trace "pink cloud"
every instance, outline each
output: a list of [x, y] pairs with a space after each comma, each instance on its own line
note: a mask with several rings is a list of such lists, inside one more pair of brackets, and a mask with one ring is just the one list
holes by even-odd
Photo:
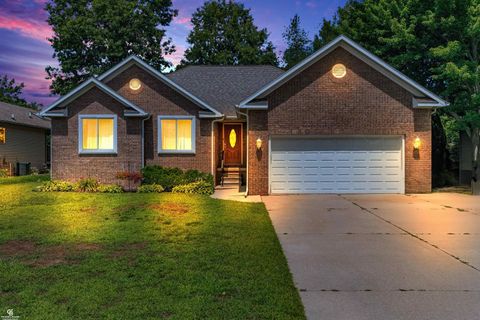
[[315, 8], [317, 7], [317, 3], [313, 1], [308, 1], [304, 4], [309, 8]]
[[190, 28], [192, 26], [191, 22], [191, 18], [189, 17], [182, 17], [178, 16], [174, 18], [173, 21], [174, 24], [182, 25], [186, 26]]
[[24, 36], [35, 39], [45, 41], [52, 35], [52, 31], [49, 25], [44, 22], [34, 21], [30, 21], [22, 19], [0, 15], [0, 28], [19, 32]]

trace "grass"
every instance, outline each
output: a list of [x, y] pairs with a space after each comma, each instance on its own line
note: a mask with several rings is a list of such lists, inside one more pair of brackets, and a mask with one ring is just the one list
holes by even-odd
[[23, 319], [298, 319], [305, 319], [301, 302], [264, 205], [215, 200], [208, 197], [166, 193], [160, 194], [133, 194], [39, 193], [31, 190], [47, 177], [28, 177], [0, 179], [0, 310], [11, 308]]

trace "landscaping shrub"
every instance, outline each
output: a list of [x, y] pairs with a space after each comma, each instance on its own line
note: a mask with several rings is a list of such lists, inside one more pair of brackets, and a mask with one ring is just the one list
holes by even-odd
[[82, 179], [77, 182], [76, 191], [85, 192], [96, 192], [99, 185], [99, 184], [96, 179], [92, 178], [84, 178], [86, 179]]
[[9, 170], [7, 169], [0, 169], [0, 178], [3, 178], [8, 176]]
[[122, 193], [123, 191], [122, 187], [116, 184], [100, 184], [97, 188], [97, 190], [95, 191], [102, 193]]
[[38, 186], [36, 190], [40, 192], [68, 192], [75, 191], [75, 186], [73, 183], [66, 181], [56, 180], [52, 180], [54, 181], [47, 181], [42, 184], [44, 185]]
[[161, 185], [157, 184], [146, 184], [142, 185], [137, 188], [137, 192], [142, 193], [160, 193], [164, 191], [164, 189]]
[[210, 195], [214, 193], [214, 185], [206, 181], [200, 180], [201, 181], [197, 181], [182, 185], [175, 186], [172, 190], [173, 193], [178, 193], [197, 194]]
[[166, 191], [172, 191], [174, 187], [188, 184], [199, 181], [203, 181], [209, 184], [214, 188], [213, 176], [210, 174], [204, 173], [197, 170], [191, 170], [183, 171], [178, 168], [170, 168], [158, 166], [147, 166], [142, 169], [143, 181], [144, 184], [157, 184], [163, 186]]

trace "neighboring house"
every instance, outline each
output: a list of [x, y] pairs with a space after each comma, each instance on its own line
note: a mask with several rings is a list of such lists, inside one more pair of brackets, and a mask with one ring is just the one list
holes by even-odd
[[240, 173], [245, 181], [248, 194], [291, 193], [407, 193], [431, 191], [431, 108], [446, 106], [447, 102], [405, 76], [346, 37], [340, 36], [287, 72], [268, 66], [190, 66], [165, 76], [136, 57], [130, 57], [100, 76], [89, 80], [40, 113], [52, 118], [52, 178], [74, 180], [84, 177], [94, 177], [104, 182], [118, 182], [115, 175], [121, 171], [138, 171], [145, 165], [158, 165], [200, 170], [214, 174], [218, 183], [225, 176]]
[[49, 159], [49, 155], [47, 149], [47, 138], [50, 131], [50, 121], [37, 116], [35, 111], [31, 109], [2, 102], [0, 102], [0, 166], [5, 162], [10, 163], [14, 165], [18, 162], [23, 163], [30, 163], [33, 168], [41, 169], [46, 166]]

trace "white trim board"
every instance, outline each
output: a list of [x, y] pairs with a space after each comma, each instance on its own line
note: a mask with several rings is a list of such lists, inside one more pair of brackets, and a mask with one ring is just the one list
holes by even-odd
[[55, 108], [62, 107], [74, 100], [80, 96], [94, 87], [96, 87], [116, 100], [125, 106], [134, 110], [138, 113], [134, 116], [147, 116], [148, 114], [142, 109], [120, 95], [101, 82], [94, 78], [90, 78], [64, 96], [59, 99], [48, 107], [39, 113], [40, 116], [57, 117], [63, 117], [67, 116], [67, 112], [48, 112]]
[[324, 57], [338, 47], [342, 47], [358, 58], [365, 62], [375, 69], [383, 74], [413, 94], [419, 96], [424, 96], [436, 102], [430, 104], [424, 103], [421, 107], [444, 107], [449, 105], [449, 103], [419, 84], [388, 64], [387, 63], [347, 37], [343, 35], [341, 35], [323, 47], [271, 82], [244, 100], [239, 104], [239, 108], [245, 109], [249, 109], [252, 101], [264, 98], [270, 93], [285, 83], [310, 66]]
[[128, 68], [132, 65], [135, 64], [143, 69], [159, 80], [163, 82], [173, 89], [175, 90], [188, 99], [199, 106], [203, 109], [210, 111], [218, 117], [222, 117], [221, 113], [197, 97], [192, 94], [182, 87], [173, 81], [168, 78], [159, 71], [155, 69], [138, 57], [134, 55], [127, 58], [110, 69], [98, 77], [99, 80], [105, 82], [113, 78], [120, 73]]

